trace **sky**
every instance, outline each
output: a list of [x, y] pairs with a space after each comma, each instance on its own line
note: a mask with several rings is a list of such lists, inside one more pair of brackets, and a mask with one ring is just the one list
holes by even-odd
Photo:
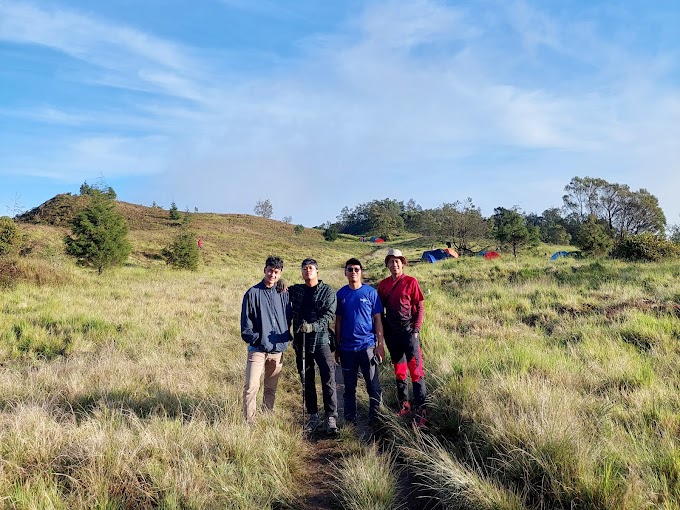
[[80, 0], [0, 0], [0, 215], [34, 208], [60, 192], [78, 193], [81, 183], [106, 182], [126, 202], [208, 212], [252, 214], [256, 201], [270, 199], [275, 220], [290, 217], [293, 223], [313, 226], [335, 220], [341, 209], [380, 199], [415, 200], [423, 209], [470, 198], [486, 217], [498, 206], [537, 213], [561, 205], [565, 187], [573, 177], [594, 177], [648, 191], [657, 197], [670, 225], [680, 223], [680, 7], [678, 0], [475, 0], [325, 1], [311, 0]]

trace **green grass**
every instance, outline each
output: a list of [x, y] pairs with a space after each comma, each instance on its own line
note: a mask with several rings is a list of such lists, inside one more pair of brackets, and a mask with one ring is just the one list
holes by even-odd
[[[246, 350], [239, 333], [240, 304], [244, 291], [261, 278], [265, 256], [279, 253], [285, 260], [284, 278], [290, 283], [300, 283], [299, 262], [310, 255], [319, 261], [321, 278], [336, 288], [344, 285], [343, 262], [357, 255], [367, 264], [367, 278], [374, 283], [388, 274], [382, 262], [387, 249], [345, 237], [331, 244], [323, 241], [321, 231], [310, 229], [294, 235], [294, 226], [242, 215], [192, 214], [192, 226], [205, 241], [197, 273], [170, 270], [157, 255], [177, 231], [164, 210], [145, 217], [146, 209], [126, 204], [134, 250], [126, 266], [100, 275], [74, 266], [61, 252], [62, 227], [23, 225], [32, 247], [29, 255], [7, 263], [17, 268], [0, 293], [0, 506], [11, 508], [303, 508], [297, 484], [309, 481], [304, 462], [315, 452], [300, 435], [299, 388], [292, 352], [288, 352], [274, 416], [261, 415], [254, 429], [243, 425], [240, 408]], [[398, 421], [385, 422], [394, 444], [388, 455], [344, 432], [337, 469], [337, 507], [394, 508], [405, 500], [397, 481], [401, 465], [408, 469], [417, 488], [451, 508], [622, 508], [680, 509], [680, 263], [633, 264], [599, 259], [549, 261], [547, 256], [522, 255], [516, 262], [510, 255], [495, 261], [467, 258], [406, 266], [419, 279], [427, 298], [422, 340], [431, 406], [429, 430], [419, 435]], [[395, 243], [414, 261], [432, 241], [404, 238]], [[386, 404], [394, 405], [394, 389], [389, 365], [382, 368]]]

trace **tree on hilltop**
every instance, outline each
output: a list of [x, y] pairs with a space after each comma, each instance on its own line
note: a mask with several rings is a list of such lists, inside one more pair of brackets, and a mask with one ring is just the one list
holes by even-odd
[[264, 218], [269, 219], [273, 216], [273, 207], [269, 199], [264, 200], [258, 200], [254, 206], [254, 210], [255, 214]]
[[106, 195], [101, 193], [97, 193], [92, 196], [90, 204], [71, 221], [71, 234], [65, 237], [66, 253], [77, 258], [79, 264], [95, 268], [101, 274], [104, 269], [113, 266], [122, 264], [128, 257], [131, 251], [131, 246], [127, 238], [128, 228], [126, 221], [115, 209], [115, 202]]

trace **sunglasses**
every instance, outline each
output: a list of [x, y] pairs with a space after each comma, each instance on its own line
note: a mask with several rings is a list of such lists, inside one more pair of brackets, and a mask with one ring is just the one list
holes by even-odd
[[346, 271], [351, 273], [354, 272], [359, 273], [361, 270], [361, 268], [357, 267], [346, 267]]

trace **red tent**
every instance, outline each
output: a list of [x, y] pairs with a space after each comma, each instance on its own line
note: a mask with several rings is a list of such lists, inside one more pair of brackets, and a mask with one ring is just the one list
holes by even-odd
[[384, 240], [382, 238], [378, 238], [373, 242], [378, 243], [384, 243]]
[[482, 256], [486, 259], [495, 259], [500, 258], [500, 254], [498, 252], [492, 251], [488, 251]]
[[454, 258], [458, 258], [459, 256], [459, 255], [456, 251], [451, 248], [446, 248], [444, 251]]

